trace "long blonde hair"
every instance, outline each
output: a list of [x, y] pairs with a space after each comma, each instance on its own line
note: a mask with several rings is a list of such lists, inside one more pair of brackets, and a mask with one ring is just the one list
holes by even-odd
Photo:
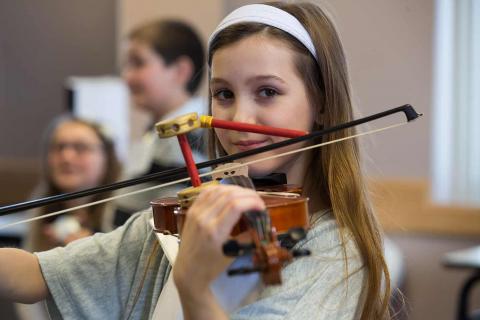
[[[330, 207], [339, 226], [341, 239], [345, 244], [346, 230], [350, 232], [362, 257], [366, 270], [366, 280], [361, 319], [382, 319], [389, 318], [388, 303], [390, 295], [390, 282], [389, 275], [383, 255], [382, 236], [367, 194], [367, 189], [362, 173], [358, 146], [356, 141], [348, 140], [343, 142], [329, 145], [310, 152], [308, 170], [305, 176], [304, 190], [307, 195], [315, 199], [324, 207]], [[281, 9], [296, 17], [309, 33], [314, 43], [318, 58], [314, 58], [300, 42], [288, 34], [276, 28], [256, 23], [244, 23], [231, 26], [221, 31], [210, 44], [208, 60], [210, 67], [213, 55], [218, 49], [230, 45], [254, 34], [267, 35], [283, 41], [296, 53], [295, 58], [296, 70], [305, 84], [312, 106], [318, 112], [312, 130], [317, 130], [353, 120], [353, 111], [346, 60], [341, 42], [333, 24], [320, 7], [310, 3], [265, 3]], [[210, 155], [215, 156], [226, 154], [212, 131], [210, 138]], [[333, 140], [354, 134], [356, 129], [347, 129], [327, 136], [324, 140]]]

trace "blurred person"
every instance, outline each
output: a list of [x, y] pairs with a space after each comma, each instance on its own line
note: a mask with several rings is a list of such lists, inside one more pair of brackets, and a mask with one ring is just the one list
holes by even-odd
[[[128, 34], [128, 46], [122, 75], [128, 86], [133, 104], [140, 109], [148, 113], [152, 122], [149, 128], [139, 143], [133, 146], [130, 153], [133, 158], [128, 161], [124, 176], [130, 178], [144, 175], [184, 166], [184, 162], [179, 146], [175, 139], [159, 139], [153, 129], [154, 123], [166, 119], [192, 112], [207, 114], [207, 103], [202, 97], [196, 96], [204, 74], [205, 53], [201, 38], [191, 26], [183, 22], [175, 20], [157, 20], [137, 27]], [[185, 186], [176, 186], [159, 191], [155, 190], [117, 201], [117, 205], [126, 220], [131, 213], [148, 207], [151, 200], [164, 196], [175, 196], [176, 192]], [[205, 160], [204, 153], [205, 149], [202, 129], [187, 134], [196, 162]], [[144, 184], [141, 188], [149, 186]]]
[[[112, 141], [101, 127], [94, 123], [68, 116], [62, 116], [54, 122], [48, 130], [46, 137], [46, 150], [44, 154], [44, 177], [34, 194], [43, 197], [78, 191], [116, 182], [120, 172], [120, 165], [117, 159]], [[100, 231], [104, 232], [112, 230], [115, 226], [114, 211], [110, 204], [103, 203], [98, 205], [76, 210], [66, 215], [56, 216], [36, 221], [32, 225], [26, 237], [24, 247], [30, 251], [44, 251], [59, 245], [65, 245], [72, 241]], [[105, 198], [107, 194], [101, 194], [90, 197], [85, 197], [43, 207], [35, 211], [33, 215], [36, 216], [77, 206]]]
[[[74, 192], [116, 182], [120, 172], [120, 166], [115, 153], [113, 142], [102, 128], [95, 123], [68, 116], [62, 116], [54, 121], [47, 131], [43, 157], [43, 179], [34, 194], [35, 198], [51, 196], [70, 192]], [[97, 232], [105, 232], [113, 230], [119, 224], [115, 217], [115, 212], [111, 203], [104, 203], [76, 210], [67, 214], [34, 221], [27, 232], [24, 242], [24, 249], [31, 252], [43, 251], [59, 246], [63, 246], [73, 241], [93, 234]], [[109, 195], [104, 193], [99, 195], [72, 200], [43, 207], [31, 212], [32, 216], [37, 216], [77, 206], [105, 198]], [[39, 302], [33, 305], [17, 304], [15, 308], [20, 319], [49, 319], [44, 303]]]

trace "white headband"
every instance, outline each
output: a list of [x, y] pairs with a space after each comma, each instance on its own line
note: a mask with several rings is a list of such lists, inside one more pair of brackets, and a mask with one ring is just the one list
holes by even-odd
[[316, 59], [317, 59], [316, 51], [311, 38], [309, 34], [300, 22], [292, 15], [285, 11], [269, 5], [259, 4], [253, 4], [240, 7], [232, 12], [223, 19], [209, 38], [208, 45], [210, 48], [211, 41], [224, 29], [232, 25], [245, 22], [255, 22], [275, 27], [288, 33], [294, 37], [303, 44]]

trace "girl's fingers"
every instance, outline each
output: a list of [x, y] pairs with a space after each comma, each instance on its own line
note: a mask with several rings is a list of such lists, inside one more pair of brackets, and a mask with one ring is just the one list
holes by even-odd
[[211, 238], [226, 240], [231, 231], [243, 212], [256, 209], [261, 211], [265, 207], [264, 203], [254, 190], [247, 189], [236, 186], [215, 186], [202, 191], [188, 212], [188, 218], [185, 226], [185, 230], [192, 228], [192, 232], [202, 229], [209, 234]]
[[235, 199], [228, 204], [212, 221], [213, 224], [215, 224], [219, 238], [225, 240], [228, 238], [234, 226], [239, 220], [242, 214], [247, 211], [252, 210], [261, 210], [265, 209], [265, 205], [261, 199], [255, 195], [255, 196], [244, 197]]
[[191, 208], [192, 213], [189, 209], [189, 216], [195, 215], [201, 219], [207, 219], [209, 220], [221, 213], [225, 207], [229, 205], [234, 201], [238, 201], [246, 197], [258, 197], [254, 190], [247, 189], [236, 186], [217, 186], [208, 188], [202, 192], [196, 200]]
[[[189, 286], [205, 288], [227, 267], [231, 260], [226, 258], [222, 251], [222, 246], [229, 237], [231, 230], [244, 211], [264, 208], [264, 204], [260, 197], [254, 191], [234, 186], [216, 186], [202, 191], [188, 211], [185, 225], [182, 234], [182, 239], [174, 269], [174, 277], [181, 282], [186, 278]], [[198, 276], [193, 280], [189, 279], [194, 272]]]
[[202, 219], [207, 219], [211, 216], [216, 216], [223, 208], [225, 204], [228, 200], [229, 195], [232, 191], [228, 188], [224, 188], [221, 186], [216, 187], [211, 187], [206, 189], [199, 195], [190, 209], [192, 209], [192, 215], [196, 215]]

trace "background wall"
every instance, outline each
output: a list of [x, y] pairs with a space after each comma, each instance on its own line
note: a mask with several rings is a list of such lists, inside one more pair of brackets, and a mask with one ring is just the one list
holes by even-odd
[[[93, 76], [113, 73], [115, 69], [116, 25], [116, 0], [90, 0], [74, 1], [52, 0], [38, 1], [17, 0], [13, 1], [0, 1], [0, 205], [26, 199], [36, 183], [39, 173], [39, 157], [42, 134], [48, 123], [66, 108], [66, 98], [64, 90], [64, 82], [66, 77], [73, 75]], [[0, 313], [2, 319], [17, 319], [10, 304], [0, 301]], [[0, 245], [4, 244], [0, 238]]]
[[434, 0], [383, 1], [379, 0], [355, 1], [342, 0], [344, 1], [329, 1], [328, 6], [331, 10], [340, 30], [349, 62], [355, 101], [361, 114], [366, 115], [408, 103], [412, 104], [418, 112], [425, 113], [424, 117], [406, 127], [397, 128], [368, 138], [371, 142], [366, 152], [372, 161], [367, 165], [370, 175], [380, 176], [429, 177], [430, 160], [429, 156], [430, 146], [430, 115], [433, 111], [431, 104], [431, 91], [433, 18]]
[[0, 1], [0, 134], [0, 157], [22, 157], [33, 158], [38, 155], [41, 135], [47, 123], [57, 114], [65, 109], [64, 80], [68, 75], [97, 75], [110, 74], [115, 71], [115, 0], [99, 1], [90, 0], [80, 1], [69, 1], [53, 0], [37, 2], [18, 0], [18, 1]]
[[0, 1], [0, 185], [0, 204], [23, 200], [27, 197], [35, 184], [40, 166], [39, 159], [43, 132], [52, 119], [66, 109], [66, 94], [64, 90], [65, 79], [70, 75], [89, 76], [111, 74], [115, 71], [116, 23], [116, 0], [96, 1], [92, 0], [72, 1], [53, 0], [37, 2], [20, 0], [16, 1]]

